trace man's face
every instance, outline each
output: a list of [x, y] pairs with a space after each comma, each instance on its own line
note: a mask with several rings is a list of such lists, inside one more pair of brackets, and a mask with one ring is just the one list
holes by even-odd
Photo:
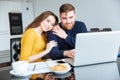
[[75, 21], [75, 16], [76, 18], [75, 13], [74, 11], [68, 11], [70, 12], [65, 13], [67, 12], [64, 12], [60, 14], [60, 18], [63, 28], [67, 30], [71, 30], [73, 28]]

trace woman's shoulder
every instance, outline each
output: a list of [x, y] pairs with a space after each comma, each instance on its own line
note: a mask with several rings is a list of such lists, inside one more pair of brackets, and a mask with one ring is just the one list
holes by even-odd
[[25, 33], [27, 33], [31, 34], [35, 33], [35, 30], [32, 28], [25, 31]]
[[32, 28], [25, 31], [26, 32], [34, 32], [34, 29]]
[[27, 35], [31, 36], [35, 35], [35, 31], [32, 27], [31, 29], [26, 30], [23, 35]]

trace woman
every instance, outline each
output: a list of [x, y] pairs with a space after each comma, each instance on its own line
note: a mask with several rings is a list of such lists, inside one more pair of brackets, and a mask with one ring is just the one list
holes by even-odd
[[[54, 25], [58, 24], [58, 20], [57, 16], [52, 12], [50, 11], [46, 11], [44, 12], [40, 15], [34, 19], [34, 21], [30, 24], [29, 24], [24, 33], [21, 40], [21, 48], [20, 59], [18, 60], [26, 60], [30, 62], [39, 62], [44, 61], [46, 60], [42, 60], [42, 57], [50, 52], [50, 51], [53, 47], [57, 45], [58, 44], [54, 41], [52, 41], [48, 43], [45, 42], [47, 42], [46, 40], [46, 36], [47, 38], [46, 32], [51, 30], [52, 29]], [[31, 77], [31, 79], [35, 79], [39, 76], [39, 77], [44, 78], [44, 75], [41, 74], [41, 75], [35, 75]]]

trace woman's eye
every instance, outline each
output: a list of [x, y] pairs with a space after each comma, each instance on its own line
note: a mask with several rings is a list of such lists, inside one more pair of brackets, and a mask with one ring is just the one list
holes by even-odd
[[51, 23], [51, 26], [55, 26], [55, 23]]
[[47, 20], [48, 24], [50, 21], [51, 20]]
[[50, 20], [48, 20], [46, 21], [52, 25], [50, 26], [54, 26], [54, 24], [52, 24]]

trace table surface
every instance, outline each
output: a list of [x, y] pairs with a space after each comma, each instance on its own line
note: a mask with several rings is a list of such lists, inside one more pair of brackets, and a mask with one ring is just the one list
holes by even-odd
[[[65, 74], [57, 74], [51, 73], [53, 76], [60, 80], [73, 80], [71, 77], [75, 78], [75, 80], [120, 80], [120, 75], [119, 77], [120, 69], [120, 58], [118, 58], [116, 62], [113, 62], [101, 64], [87, 66], [77, 67], [71, 68], [73, 69], [69, 72]], [[0, 80], [29, 80], [29, 77], [31, 76], [23, 77], [17, 77], [10, 74], [9, 71], [11, 70], [11, 66], [7, 66], [9, 67], [0, 68]], [[71, 78], [69, 79], [66, 78]]]

